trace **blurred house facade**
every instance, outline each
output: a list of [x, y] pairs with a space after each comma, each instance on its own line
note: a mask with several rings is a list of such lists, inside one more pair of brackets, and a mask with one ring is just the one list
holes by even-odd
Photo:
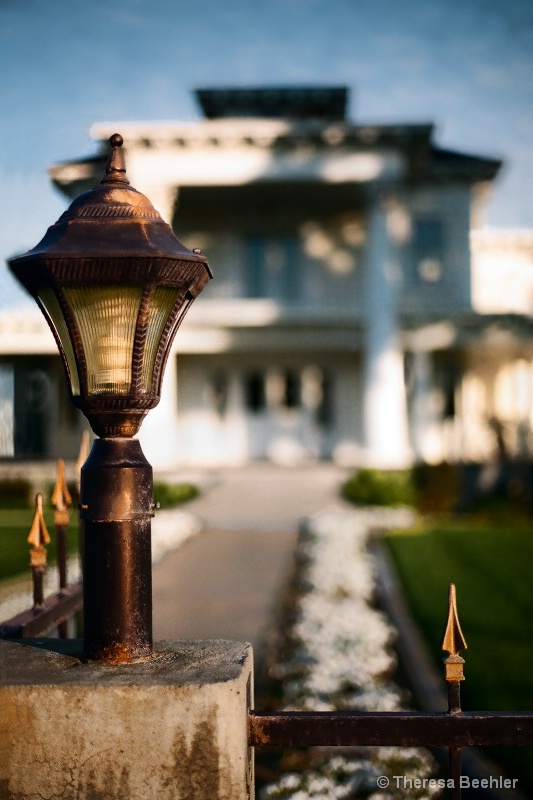
[[[205, 119], [195, 122], [97, 123], [90, 132], [100, 146], [96, 157], [58, 164], [49, 171], [54, 184], [69, 200], [96, 184], [102, 174], [106, 139], [118, 129], [125, 139], [129, 182], [149, 198], [186, 247], [203, 249], [216, 276], [192, 307], [176, 338], [167, 369], [161, 404], [145, 419], [140, 437], [147, 456], [159, 470], [185, 465], [236, 465], [265, 458], [288, 464], [329, 457], [346, 464], [400, 467], [418, 460], [485, 460], [504, 442], [511, 454], [527, 448], [533, 412], [533, 233], [470, 231], [481, 212], [486, 191], [501, 165], [498, 161], [438, 148], [430, 124], [360, 125], [346, 120], [347, 90], [342, 87], [296, 88], [207, 89], [196, 92]], [[37, 313], [6, 312], [0, 318], [0, 406], [3, 455], [22, 455], [21, 442], [42, 419], [32, 413], [36, 394], [48, 393], [48, 440], [29, 442], [38, 455], [71, 454], [81, 423], [61, 397], [60, 367], [53, 340]]]

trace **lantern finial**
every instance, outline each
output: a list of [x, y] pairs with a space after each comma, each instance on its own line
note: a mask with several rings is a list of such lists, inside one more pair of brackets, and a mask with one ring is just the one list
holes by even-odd
[[102, 179], [101, 184], [112, 183], [122, 183], [130, 185], [126, 176], [126, 172], [124, 154], [122, 150], [123, 138], [120, 134], [116, 133], [109, 138], [109, 143], [112, 148], [106, 166], [106, 176]]

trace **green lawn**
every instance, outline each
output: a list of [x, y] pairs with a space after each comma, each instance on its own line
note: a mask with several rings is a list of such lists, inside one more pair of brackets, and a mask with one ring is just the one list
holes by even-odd
[[[533, 521], [515, 514], [504, 514], [498, 520], [486, 515], [425, 518], [410, 531], [389, 532], [385, 538], [397, 567], [410, 606], [442, 674], [442, 659], [445, 654], [440, 649], [440, 641], [447, 612], [447, 588], [450, 582], [456, 583], [459, 618], [469, 648], [462, 654], [465, 659], [465, 681], [462, 685], [463, 710], [533, 710], [533, 597], [532, 582], [533, 548]], [[514, 748], [508, 752], [498, 754], [510, 763], [509, 770], [515, 769], [517, 762], [527, 765], [533, 763], [533, 753]], [[533, 785], [533, 765], [527, 772]]]
[[[29, 556], [30, 546], [26, 541], [33, 519], [34, 511], [30, 508], [0, 508], [0, 580], [24, 573], [29, 574]], [[56, 535], [53, 520], [55, 515], [52, 508], [44, 508], [44, 515], [51, 541], [47, 548], [48, 564], [55, 565], [56, 559]], [[75, 509], [72, 513], [67, 533], [67, 544], [69, 551], [76, 551], [78, 544], [78, 531], [77, 512]]]

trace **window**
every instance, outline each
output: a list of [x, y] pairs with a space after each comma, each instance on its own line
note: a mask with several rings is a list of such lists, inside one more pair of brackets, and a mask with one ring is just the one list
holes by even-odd
[[213, 404], [220, 418], [224, 417], [227, 409], [228, 397], [228, 377], [226, 373], [222, 371], [218, 371], [212, 375], [211, 382], [211, 389]]
[[247, 261], [245, 293], [248, 297], [257, 298], [271, 298], [290, 303], [296, 302], [301, 294], [299, 252], [297, 237], [288, 236], [264, 237], [259, 236], [250, 238], [247, 243], [248, 256]]
[[413, 229], [413, 254], [414, 276], [415, 282], [432, 283], [437, 283], [442, 279], [443, 271], [443, 226], [441, 220], [427, 217], [415, 219]]
[[250, 372], [245, 377], [245, 394], [246, 408], [253, 413], [260, 413], [266, 406], [265, 381], [262, 372]]
[[244, 390], [246, 407], [249, 412], [256, 414], [269, 410], [269, 412], [293, 412], [306, 410], [320, 427], [327, 428], [333, 423], [333, 390], [330, 377], [318, 366], [310, 365], [302, 368], [274, 368], [263, 371], [255, 370], [244, 375]]
[[461, 374], [459, 366], [451, 362], [441, 362], [436, 365], [435, 372], [435, 377], [437, 385], [440, 389], [442, 401], [442, 419], [453, 419], [456, 415], [457, 411], [456, 406], [456, 395], [457, 389], [460, 384]]
[[299, 407], [300, 403], [300, 378], [299, 374], [292, 370], [287, 370], [284, 375], [284, 391], [282, 401], [282, 405], [286, 408], [291, 409]]
[[46, 457], [49, 453], [48, 440], [56, 403], [56, 394], [51, 372], [46, 362], [40, 363], [38, 359], [34, 361], [29, 360], [15, 372], [15, 452], [17, 456], [28, 457]]

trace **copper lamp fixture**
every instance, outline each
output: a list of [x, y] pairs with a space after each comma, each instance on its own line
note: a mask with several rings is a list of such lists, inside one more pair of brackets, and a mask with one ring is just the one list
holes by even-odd
[[145, 196], [130, 186], [126, 175], [121, 135], [115, 133], [109, 140], [111, 151], [101, 184], [78, 197], [32, 250], [8, 261], [10, 269], [38, 303], [55, 337], [64, 364], [73, 403], [84, 413], [98, 438], [82, 470], [80, 514], [84, 531], [84, 611], [85, 647], [88, 657], [104, 660], [127, 660], [152, 652], [150, 533], [150, 519], [153, 513], [152, 471], [135, 437], [146, 413], [159, 402], [164, 369], [175, 334], [191, 303], [212, 276], [205, 256], [184, 247]]
[[159, 400], [164, 366], [175, 334], [192, 301], [204, 287], [211, 276], [206, 259], [197, 251], [192, 253], [182, 245], [145, 196], [131, 187], [125, 173], [121, 135], [115, 134], [109, 139], [112, 150], [101, 185], [77, 198], [37, 246], [25, 254], [10, 260], [10, 268], [40, 306], [53, 332], [63, 360], [74, 404], [84, 412], [97, 436], [132, 436], [137, 432], [144, 416]]

